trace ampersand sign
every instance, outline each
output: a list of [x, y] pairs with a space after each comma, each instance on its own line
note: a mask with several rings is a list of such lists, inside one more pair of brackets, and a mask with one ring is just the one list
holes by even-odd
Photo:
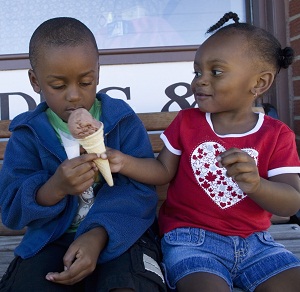
[[[190, 84], [182, 82], [180, 82], [171, 85], [167, 87], [165, 91], [166, 95], [170, 98], [170, 102], [169, 100], [162, 109], [161, 111], [164, 112], [168, 112], [170, 107], [173, 103], [177, 103], [179, 105], [180, 109], [195, 107], [196, 103], [195, 101], [190, 105], [188, 101], [185, 99], [193, 95], [190, 85]], [[186, 88], [187, 92], [184, 94], [180, 96], [175, 93], [175, 89], [180, 86], [182, 86]]]

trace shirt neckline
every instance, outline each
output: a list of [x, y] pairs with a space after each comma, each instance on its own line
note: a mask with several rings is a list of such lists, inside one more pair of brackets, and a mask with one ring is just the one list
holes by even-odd
[[247, 136], [251, 134], [256, 133], [261, 127], [263, 123], [264, 119], [264, 114], [260, 112], [258, 112], [258, 119], [256, 124], [251, 130], [244, 133], [229, 134], [221, 135], [215, 132], [213, 124], [211, 118], [211, 113], [206, 113], [206, 120], [210, 127], [213, 132], [219, 137], [227, 138], [234, 137], [242, 137]]

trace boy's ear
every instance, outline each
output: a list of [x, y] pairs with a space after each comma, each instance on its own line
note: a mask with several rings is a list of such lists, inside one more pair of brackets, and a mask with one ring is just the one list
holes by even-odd
[[97, 81], [97, 85], [99, 85], [100, 75], [100, 64], [98, 64], [98, 70]]
[[259, 74], [256, 84], [251, 90], [251, 91], [254, 95], [256, 93], [258, 96], [261, 95], [267, 91], [271, 86], [274, 80], [275, 76], [275, 74], [271, 71], [266, 71]]
[[40, 93], [41, 92], [41, 88], [40, 88], [38, 80], [33, 70], [31, 69], [29, 69], [28, 74], [31, 85], [33, 89], [36, 93]]

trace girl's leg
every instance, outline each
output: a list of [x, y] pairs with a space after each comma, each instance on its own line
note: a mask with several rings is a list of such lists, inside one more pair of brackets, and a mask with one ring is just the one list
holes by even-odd
[[203, 272], [196, 272], [198, 273], [193, 273], [186, 276], [180, 280], [178, 282], [176, 287], [177, 287], [178, 292], [196, 292], [200, 291], [211, 292], [229, 292], [230, 290], [229, 286], [228, 285], [224, 279], [214, 274]]
[[292, 268], [284, 271], [270, 278], [258, 286], [255, 290], [255, 292], [280, 292], [284, 291], [293, 292], [299, 292], [300, 290], [300, 267], [295, 267], [297, 268]]

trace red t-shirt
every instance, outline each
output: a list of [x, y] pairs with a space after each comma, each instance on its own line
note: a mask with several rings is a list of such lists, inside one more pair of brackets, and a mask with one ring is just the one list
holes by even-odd
[[203, 113], [198, 109], [193, 108], [181, 111], [167, 129], [162, 133], [161, 137], [169, 151], [181, 157], [176, 175], [170, 183], [166, 200], [160, 210], [159, 216], [160, 230], [162, 234], [179, 227], [194, 227], [206, 229], [224, 235], [234, 235], [246, 237], [255, 232], [267, 229], [270, 225], [271, 214], [263, 209], [245, 194], [232, 179], [227, 177], [225, 168], [218, 167], [216, 156], [226, 150], [233, 147], [242, 149], [255, 159], [261, 177], [267, 179], [272, 176], [287, 173], [300, 173], [300, 163], [296, 147], [294, 133], [282, 122], [260, 113], [257, 124], [251, 131], [241, 134], [218, 135], [214, 131], [209, 113]]

